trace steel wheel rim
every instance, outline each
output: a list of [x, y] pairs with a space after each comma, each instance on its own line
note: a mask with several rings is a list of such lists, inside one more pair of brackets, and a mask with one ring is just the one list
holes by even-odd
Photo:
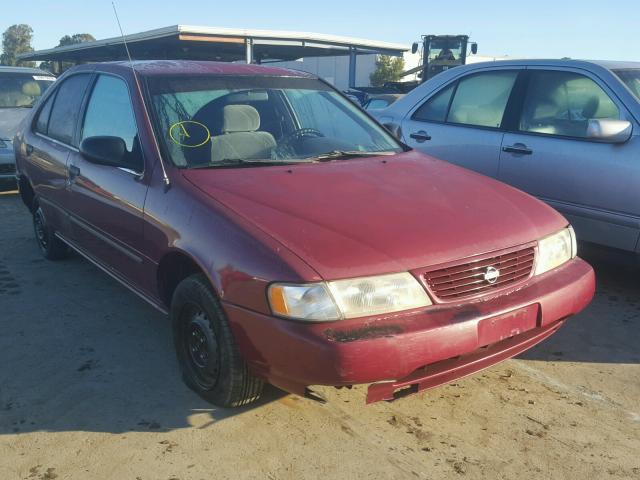
[[48, 245], [46, 234], [46, 224], [42, 210], [39, 207], [35, 214], [34, 219], [34, 227], [37, 241], [39, 245], [42, 250], [46, 250]]
[[210, 389], [214, 387], [218, 380], [220, 370], [219, 347], [215, 333], [212, 328], [208, 315], [198, 306], [193, 305], [185, 311], [182, 324], [183, 328], [182, 335], [186, 361], [193, 378], [202, 389]]

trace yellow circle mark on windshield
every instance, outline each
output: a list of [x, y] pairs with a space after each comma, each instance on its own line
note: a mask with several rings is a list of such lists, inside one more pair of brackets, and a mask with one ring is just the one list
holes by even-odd
[[169, 136], [174, 143], [180, 146], [192, 148], [203, 146], [210, 140], [211, 136], [210, 132], [206, 125], [196, 121], [189, 120], [173, 123], [169, 129]]

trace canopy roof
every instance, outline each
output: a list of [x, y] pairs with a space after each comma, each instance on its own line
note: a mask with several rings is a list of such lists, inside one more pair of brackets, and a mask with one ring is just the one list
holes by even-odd
[[[293, 60], [304, 57], [311, 57], [362, 54], [381, 54], [399, 56], [409, 49], [406, 45], [323, 34], [300, 32], [240, 29], [176, 25], [124, 36], [133, 59], [186, 59], [231, 61], [244, 60], [259, 62], [281, 60]], [[104, 39], [26, 53], [19, 56], [21, 60], [41, 60], [83, 62], [108, 61], [126, 59], [126, 54], [122, 37]]]

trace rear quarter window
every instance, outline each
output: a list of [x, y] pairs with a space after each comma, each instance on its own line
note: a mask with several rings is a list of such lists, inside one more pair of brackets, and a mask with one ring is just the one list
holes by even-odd
[[35, 125], [35, 131], [42, 134], [47, 135], [48, 131], [48, 124], [55, 96], [55, 92], [53, 95], [49, 96], [44, 105], [38, 113]]
[[76, 74], [66, 79], [58, 88], [49, 119], [47, 133], [48, 136], [66, 144], [77, 147], [74, 137], [75, 130], [83, 98], [90, 79], [90, 74]]

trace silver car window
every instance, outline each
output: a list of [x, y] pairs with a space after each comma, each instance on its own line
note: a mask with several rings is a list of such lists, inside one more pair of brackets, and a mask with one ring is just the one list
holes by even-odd
[[455, 84], [451, 84], [433, 96], [417, 109], [413, 115], [412, 119], [419, 121], [425, 121], [444, 122], [446, 119], [448, 109]]
[[500, 128], [509, 97], [518, 75], [518, 71], [493, 71], [469, 76], [460, 80], [452, 101], [447, 118], [447, 122], [467, 125]]
[[602, 88], [589, 78], [583, 75], [572, 72], [560, 71], [532, 71], [528, 90], [526, 96], [520, 120], [519, 130], [552, 135], [587, 138], [587, 127], [590, 119], [620, 119], [620, 112], [618, 108]]

